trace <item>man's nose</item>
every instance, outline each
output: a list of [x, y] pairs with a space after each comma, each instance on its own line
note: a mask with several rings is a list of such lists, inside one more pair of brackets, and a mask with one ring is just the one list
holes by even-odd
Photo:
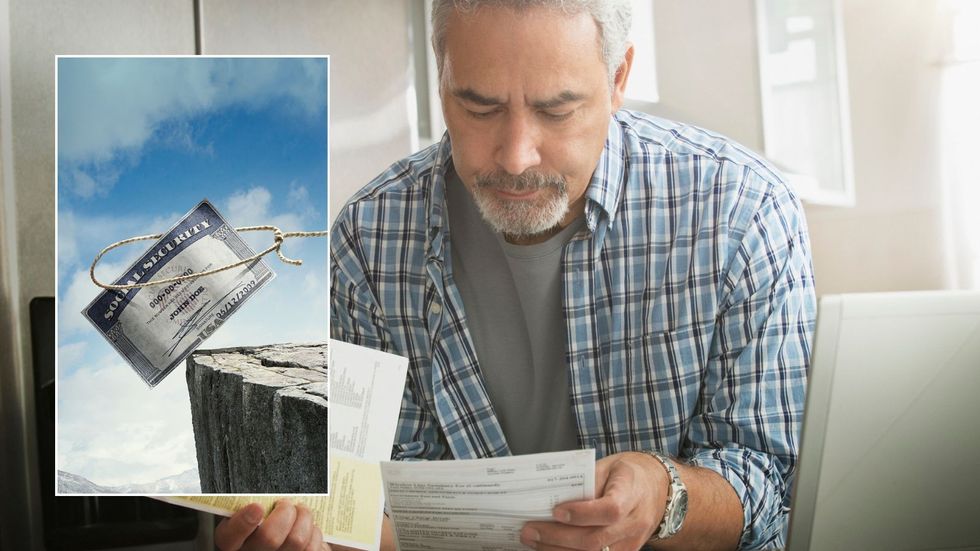
[[502, 128], [501, 128], [494, 160], [503, 170], [512, 175], [519, 175], [529, 168], [537, 167], [541, 161], [539, 150], [539, 132], [532, 120], [524, 113], [513, 113], [508, 116]]

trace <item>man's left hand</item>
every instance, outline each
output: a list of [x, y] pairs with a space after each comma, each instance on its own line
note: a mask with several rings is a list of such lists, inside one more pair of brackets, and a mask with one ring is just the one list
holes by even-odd
[[605, 457], [596, 463], [596, 499], [564, 503], [553, 509], [555, 522], [536, 521], [527, 523], [522, 530], [520, 539], [523, 544], [538, 550], [574, 549], [588, 551], [598, 551], [607, 548], [611, 551], [634, 551], [646, 543], [661, 523], [669, 489], [669, 479], [665, 468], [654, 458], [644, 453], [624, 452]]

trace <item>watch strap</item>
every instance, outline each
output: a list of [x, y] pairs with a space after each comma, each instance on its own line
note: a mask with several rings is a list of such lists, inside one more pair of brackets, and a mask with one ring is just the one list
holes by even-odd
[[686, 491], [686, 487], [680, 477], [680, 474], [674, 465], [672, 460], [657, 452], [649, 450], [643, 450], [643, 452], [655, 458], [664, 466], [670, 478], [669, 491], [665, 507], [662, 521], [654, 535], [656, 539], [665, 539], [672, 536], [677, 532], [671, 532], [669, 526], [669, 520], [677, 506], [679, 491]]

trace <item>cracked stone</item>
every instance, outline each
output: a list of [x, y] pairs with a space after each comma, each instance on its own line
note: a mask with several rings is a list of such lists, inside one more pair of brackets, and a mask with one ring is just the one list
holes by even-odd
[[197, 351], [188, 358], [186, 373], [202, 493], [324, 493], [328, 492], [327, 417], [327, 343], [317, 344], [282, 344]]

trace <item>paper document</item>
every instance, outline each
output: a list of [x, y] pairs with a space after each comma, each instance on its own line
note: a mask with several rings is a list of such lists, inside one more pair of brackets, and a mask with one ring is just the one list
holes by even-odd
[[379, 462], [390, 459], [409, 360], [405, 358], [331, 340], [329, 346], [330, 362], [329, 366], [330, 440], [330, 495], [301, 496], [249, 495], [170, 496], [157, 498], [172, 503], [226, 516], [253, 502], [261, 503], [269, 514], [276, 500], [286, 497], [307, 505], [314, 512], [316, 525], [322, 530], [326, 542], [375, 551], [379, 549], [384, 508], [384, 496]]
[[395, 432], [403, 394], [408, 362], [405, 358], [371, 350], [339, 341], [332, 340], [330, 344], [329, 395], [330, 410], [329, 447], [332, 453], [336, 451], [376, 461], [385, 461], [390, 459]]
[[552, 520], [552, 509], [560, 503], [594, 498], [595, 474], [595, 451], [590, 449], [485, 459], [415, 462], [383, 462], [381, 466], [389, 512], [400, 551], [435, 550], [456, 551], [464, 549], [527, 550], [519, 541], [519, 533], [525, 522], [532, 520]]
[[334, 456], [330, 458], [331, 495], [237, 495], [229, 494], [186, 496], [154, 496], [159, 500], [226, 517], [254, 502], [263, 506], [266, 516], [271, 512], [277, 500], [287, 498], [297, 504], [303, 504], [311, 510], [314, 522], [324, 535], [324, 541], [374, 551], [379, 549], [381, 524], [383, 517], [383, 503], [379, 496], [382, 492], [377, 462]]

